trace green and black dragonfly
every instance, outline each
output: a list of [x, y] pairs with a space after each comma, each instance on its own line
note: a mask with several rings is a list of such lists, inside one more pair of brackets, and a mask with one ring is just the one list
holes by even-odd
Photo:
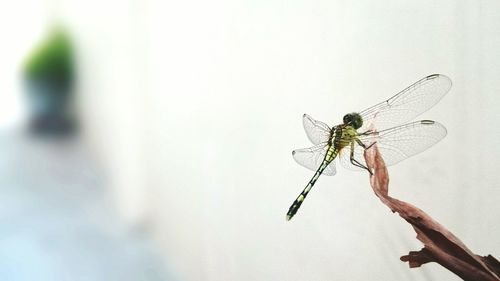
[[286, 218], [290, 220], [296, 213], [311, 189], [321, 174], [333, 176], [336, 172], [334, 159], [338, 158], [341, 165], [347, 168], [357, 170], [366, 170], [371, 174], [372, 172], [367, 168], [363, 155], [364, 150], [370, 148], [375, 142], [387, 166], [392, 165], [421, 152], [435, 144], [445, 137], [447, 132], [444, 126], [434, 121], [428, 120], [423, 120], [407, 123], [432, 107], [450, 90], [452, 83], [448, 77], [440, 74], [434, 74], [420, 80], [400, 92], [389, 99], [384, 101], [358, 113], [348, 113], [343, 118], [343, 123], [331, 128], [325, 123], [315, 120], [305, 113], [303, 117], [303, 123], [307, 136], [314, 146], [309, 148], [293, 150], [292, 155], [296, 162], [309, 169], [315, 171], [314, 175], [301, 193], [289, 208]]

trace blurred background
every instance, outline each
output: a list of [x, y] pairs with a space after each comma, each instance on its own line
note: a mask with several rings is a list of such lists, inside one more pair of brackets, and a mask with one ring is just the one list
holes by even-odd
[[321, 178], [296, 217], [286, 223], [285, 212], [313, 174], [295, 163], [291, 156], [292, 149], [310, 146], [302, 127], [303, 112], [334, 126], [345, 113], [364, 109], [391, 96], [421, 78], [434, 73], [444, 73], [455, 82], [450, 93], [421, 119], [436, 119], [448, 128], [448, 136], [434, 147], [391, 168], [391, 195], [422, 208], [456, 235], [477, 254], [500, 256], [499, 238], [500, 158], [500, 52], [500, 3], [496, 1], [421, 1], [415, 2], [377, 1], [122, 1], [24, 0], [4, 2], [0, 11], [0, 86], [0, 280], [460, 280], [455, 275], [433, 263], [411, 271], [398, 257], [421, 247], [411, 227], [393, 214], [373, 195], [366, 174], [339, 169], [337, 176]]

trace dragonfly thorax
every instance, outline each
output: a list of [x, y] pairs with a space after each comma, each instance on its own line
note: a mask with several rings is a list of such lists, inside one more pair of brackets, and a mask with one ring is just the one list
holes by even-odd
[[340, 150], [350, 145], [352, 141], [354, 141], [358, 135], [358, 134], [356, 130], [353, 126], [344, 124], [336, 127], [333, 139], [333, 146], [338, 150]]
[[346, 114], [343, 118], [343, 121], [345, 125], [349, 125], [353, 127], [355, 129], [359, 129], [363, 124], [363, 120], [360, 114], [356, 113], [348, 113], [350, 114]]

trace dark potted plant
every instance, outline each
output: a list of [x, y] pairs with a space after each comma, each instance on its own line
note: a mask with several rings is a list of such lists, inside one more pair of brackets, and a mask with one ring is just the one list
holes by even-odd
[[40, 134], [45, 134], [66, 135], [74, 131], [75, 125], [71, 108], [74, 80], [74, 59], [72, 46], [69, 37], [63, 29], [59, 28], [55, 28], [46, 39], [38, 46], [34, 50], [27, 60], [23, 70], [23, 81], [27, 95], [29, 114], [30, 131]]

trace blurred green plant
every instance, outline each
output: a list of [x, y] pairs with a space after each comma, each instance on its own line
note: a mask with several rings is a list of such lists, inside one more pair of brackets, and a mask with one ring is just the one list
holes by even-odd
[[47, 79], [56, 82], [65, 84], [69, 83], [73, 80], [74, 70], [73, 49], [69, 38], [65, 31], [61, 28], [55, 28], [48, 37], [48, 38], [41, 42], [29, 56], [25, 63], [23, 73], [26, 79]]

